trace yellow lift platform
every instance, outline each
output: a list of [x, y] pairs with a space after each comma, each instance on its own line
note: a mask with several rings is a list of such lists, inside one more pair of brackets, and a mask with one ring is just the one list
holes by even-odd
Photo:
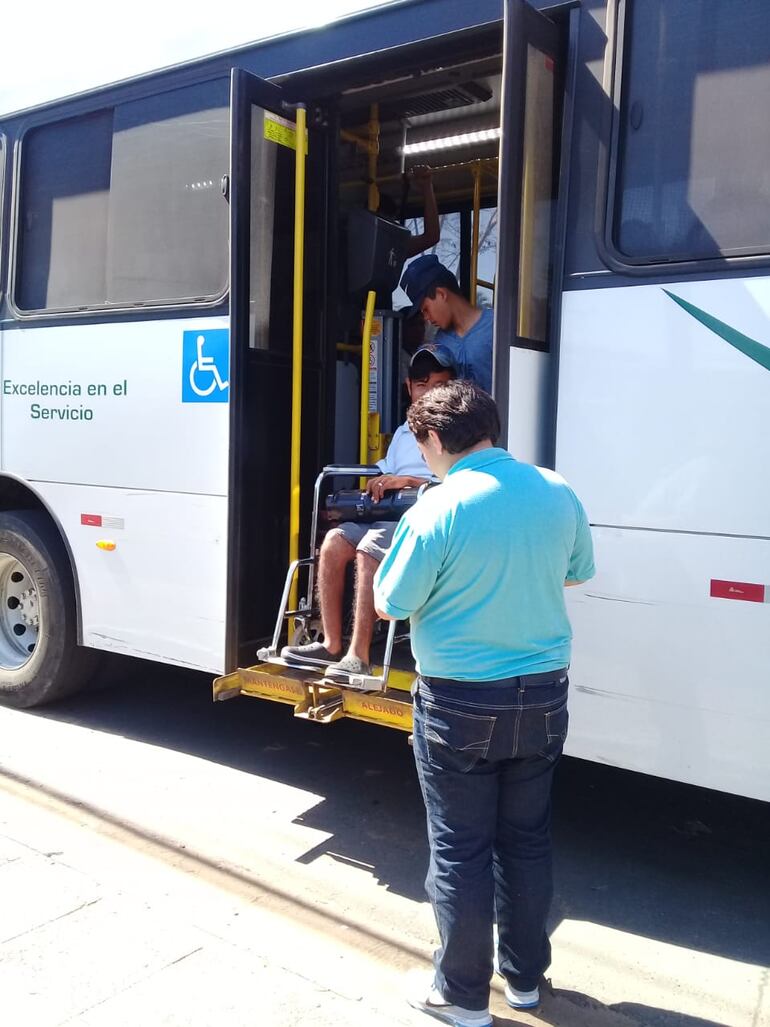
[[[214, 681], [214, 699], [223, 700], [241, 695], [281, 702], [293, 706], [295, 716], [325, 724], [330, 723], [345, 717], [412, 732], [412, 704], [410, 690], [415, 677], [415, 671], [391, 670], [386, 688], [378, 692], [364, 692], [314, 675], [303, 668], [264, 662], [248, 668], [241, 668]], [[375, 667], [375, 674], [382, 675], [383, 667]]]

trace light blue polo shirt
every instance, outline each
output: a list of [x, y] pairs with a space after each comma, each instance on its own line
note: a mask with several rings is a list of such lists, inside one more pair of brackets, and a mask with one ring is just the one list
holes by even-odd
[[473, 381], [490, 394], [492, 387], [492, 359], [494, 316], [491, 308], [485, 308], [474, 325], [462, 337], [454, 332], [438, 330], [434, 342], [447, 346], [454, 358], [459, 377]]
[[505, 449], [489, 448], [465, 456], [452, 467], [442, 484], [426, 492], [399, 522], [390, 550], [381, 563], [374, 580], [375, 606], [387, 615], [411, 621], [411, 640], [418, 671], [425, 676], [474, 681], [487, 681], [563, 668], [570, 663], [571, 631], [565, 607], [565, 581], [584, 581], [594, 575], [592, 539], [585, 511], [569, 485], [555, 472], [518, 462]]

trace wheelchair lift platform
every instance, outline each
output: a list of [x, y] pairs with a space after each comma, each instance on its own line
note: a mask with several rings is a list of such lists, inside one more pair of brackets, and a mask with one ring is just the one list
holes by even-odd
[[[397, 622], [389, 621], [386, 638], [375, 639], [372, 646], [372, 669], [368, 675], [349, 674], [345, 678], [324, 678], [325, 664], [308, 660], [305, 665], [287, 662], [280, 656], [282, 636], [300, 633], [308, 637], [317, 616], [314, 606], [314, 586], [319, 548], [318, 542], [323, 484], [329, 478], [365, 477], [380, 473], [379, 466], [363, 465], [328, 465], [317, 477], [314, 490], [309, 557], [293, 559], [289, 564], [272, 637], [269, 644], [255, 651], [258, 662], [252, 666], [240, 668], [215, 680], [213, 686], [214, 701], [220, 701], [242, 695], [272, 700], [293, 706], [295, 716], [321, 723], [329, 723], [345, 717], [393, 727], [412, 732], [411, 688], [416, 676], [408, 635], [396, 636]], [[292, 588], [299, 573], [306, 573], [306, 588], [297, 608], [293, 608]], [[422, 489], [403, 489], [397, 495], [412, 504]], [[358, 492], [361, 507], [365, 506], [366, 494]]]
[[[407, 641], [395, 645], [386, 688], [376, 691], [365, 691], [322, 676], [322, 671], [288, 665], [279, 657], [234, 671], [215, 680], [213, 687], [214, 699], [221, 701], [241, 695], [277, 701], [293, 706], [295, 716], [320, 723], [329, 723], [346, 717], [412, 732], [412, 711], [411, 688], [416, 676]], [[383, 668], [374, 664], [373, 675], [382, 676]]]

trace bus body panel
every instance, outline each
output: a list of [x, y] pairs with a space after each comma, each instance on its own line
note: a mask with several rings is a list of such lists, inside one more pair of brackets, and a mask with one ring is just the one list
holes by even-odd
[[34, 486], [62, 524], [73, 554], [80, 586], [82, 641], [86, 646], [217, 673], [224, 669], [226, 582], [227, 497], [37, 482]]
[[548, 449], [552, 432], [550, 399], [551, 377], [553, 370], [551, 354], [523, 348], [511, 347], [509, 370], [509, 393], [508, 448], [516, 459], [542, 466], [548, 462]]
[[[770, 701], [766, 686], [770, 654], [770, 482], [762, 470], [770, 465], [770, 437], [765, 428], [770, 392], [770, 369], [761, 362], [770, 342], [770, 278], [760, 277], [577, 289], [563, 295], [556, 464], [581, 497], [594, 528], [597, 578], [568, 598], [575, 639], [569, 751], [575, 755], [678, 780], [770, 800], [770, 767], [766, 738]], [[753, 359], [740, 349], [749, 338], [760, 344]], [[691, 304], [685, 310], [673, 297]]]
[[224, 668], [226, 573], [228, 440], [228, 319], [209, 317], [19, 328], [2, 332], [3, 391], [1, 404], [2, 470], [31, 483], [61, 525], [72, 553], [79, 590], [82, 638], [84, 645], [217, 672]]
[[[574, 756], [770, 801], [770, 751], [767, 742], [770, 708], [767, 668], [770, 664], [770, 545], [768, 541], [613, 528], [593, 528], [598, 575], [584, 588], [568, 591], [568, 605], [575, 638], [571, 673], [570, 728], [567, 751]], [[740, 597], [759, 593], [741, 588], [737, 583], [766, 583], [765, 603]], [[736, 582], [736, 586], [718, 589], [736, 598], [711, 597], [711, 580]]]
[[[563, 297], [556, 465], [579, 492], [593, 524], [769, 537], [770, 477], [759, 469], [770, 467], [770, 434], [766, 429], [770, 398], [770, 369], [740, 351], [727, 329], [758, 342], [770, 366], [770, 277], [756, 277], [570, 291]], [[732, 343], [682, 308], [673, 297], [720, 321]]]
[[[28, 480], [59, 482], [227, 496], [228, 409], [227, 360], [220, 357], [228, 345], [228, 320], [222, 317], [196, 318], [21, 328], [2, 331], [3, 391], [2, 399], [3, 469]], [[198, 340], [202, 338], [203, 369], [197, 368]], [[222, 386], [213, 374], [215, 365]]]

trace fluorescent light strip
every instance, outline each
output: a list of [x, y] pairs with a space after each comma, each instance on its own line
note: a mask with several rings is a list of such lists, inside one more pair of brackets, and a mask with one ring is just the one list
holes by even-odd
[[499, 127], [491, 129], [478, 131], [407, 144], [403, 148], [403, 154], [406, 156], [473, 144], [489, 142], [500, 139], [501, 131]]

